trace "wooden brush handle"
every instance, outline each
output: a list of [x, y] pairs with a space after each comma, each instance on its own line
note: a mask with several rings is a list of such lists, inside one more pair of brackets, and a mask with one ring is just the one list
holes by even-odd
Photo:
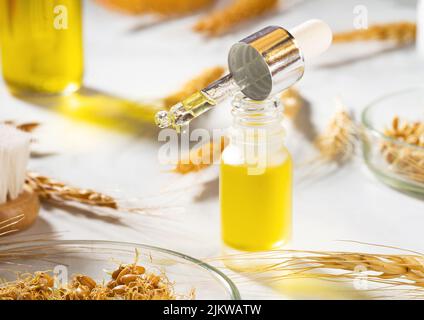
[[23, 214], [23, 218], [19, 222], [1, 230], [1, 233], [13, 230], [21, 231], [27, 228], [33, 224], [37, 217], [40, 209], [40, 204], [38, 196], [35, 192], [28, 188], [26, 188], [16, 199], [12, 200], [0, 205], [0, 222], [17, 217]]

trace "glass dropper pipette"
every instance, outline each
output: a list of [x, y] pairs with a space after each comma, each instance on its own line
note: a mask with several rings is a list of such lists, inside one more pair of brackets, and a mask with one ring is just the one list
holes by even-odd
[[253, 100], [263, 100], [284, 90], [296, 83], [304, 74], [305, 61], [321, 54], [328, 49], [332, 41], [332, 32], [327, 24], [319, 20], [310, 20], [289, 31], [283, 28], [276, 26], [267, 27], [255, 33], [232, 46], [228, 56], [228, 64], [230, 73], [201, 90], [175, 105], [168, 111], [163, 110], [157, 113], [155, 118], [157, 125], [161, 128], [172, 127], [178, 131], [193, 120], [223, 101], [229, 96], [241, 91], [244, 95]]
[[159, 111], [155, 116], [156, 124], [161, 128], [172, 127], [178, 131], [183, 127], [189, 124], [191, 120], [195, 119], [221, 102], [227, 97], [236, 92], [240, 91], [239, 87], [233, 79], [231, 74], [228, 74], [214, 83], [190, 96], [184, 100], [171, 107], [170, 111]]

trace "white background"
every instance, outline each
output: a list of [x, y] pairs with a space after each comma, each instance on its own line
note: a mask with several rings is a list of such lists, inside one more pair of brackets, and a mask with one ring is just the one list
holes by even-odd
[[[98, 219], [91, 216], [52, 207], [43, 208], [38, 222], [24, 234], [56, 233], [60, 239], [91, 239], [125, 241], [150, 244], [180, 251], [198, 258], [217, 256], [220, 252], [218, 184], [217, 178], [202, 186], [201, 180], [217, 176], [217, 167], [198, 175], [181, 177], [165, 172], [170, 168], [159, 164], [157, 158], [157, 131], [150, 129], [152, 135], [139, 137], [128, 134], [122, 134], [66, 118], [45, 108], [14, 98], [8, 94], [5, 85], [0, 85], [0, 118], [21, 121], [39, 121], [43, 124], [37, 135], [36, 150], [56, 152], [53, 156], [30, 160], [30, 169], [72, 184], [111, 193], [127, 199], [134, 197], [153, 206], [163, 206], [160, 216], [135, 216], [121, 215], [119, 219]], [[149, 27], [137, 28], [149, 23], [148, 19], [117, 15], [86, 1], [84, 20], [86, 67], [85, 85], [108, 93], [139, 100], [152, 99], [163, 96], [175, 90], [185, 81], [205, 68], [219, 64], [225, 65], [226, 55], [231, 44], [266, 25], [276, 24], [289, 28], [310, 18], [319, 18], [328, 22], [335, 31], [353, 29], [353, 7], [359, 4], [368, 6], [370, 23], [405, 20], [416, 21], [415, 1], [399, 0], [361, 0], [301, 1], [293, 5], [287, 0], [288, 10], [282, 4], [279, 13], [247, 25], [244, 29], [217, 39], [208, 39], [190, 30], [199, 15], [162, 23]], [[305, 175], [305, 169], [299, 165], [315, 156], [308, 141], [288, 123], [288, 144], [297, 165], [294, 190], [294, 238], [291, 247], [309, 249], [382, 250], [351, 243], [340, 243], [335, 240], [353, 240], [423, 251], [424, 203], [420, 200], [396, 191], [380, 183], [369, 173], [362, 160], [360, 151], [352, 163], [342, 168], [318, 167], [317, 173]], [[320, 130], [335, 111], [334, 98], [339, 95], [358, 120], [361, 110], [372, 100], [391, 91], [423, 82], [424, 60], [419, 59], [414, 47], [380, 53], [385, 47], [372, 43], [342, 45], [332, 48], [328, 54], [308, 69], [298, 88], [311, 103], [312, 124]], [[243, 298], [284, 297], [333, 297], [328, 287], [320, 287], [314, 291], [309, 287], [293, 292], [283, 287], [278, 294], [261, 287], [256, 289], [239, 282]], [[230, 122], [229, 104], [224, 104], [197, 124], [209, 128], [226, 127]]]

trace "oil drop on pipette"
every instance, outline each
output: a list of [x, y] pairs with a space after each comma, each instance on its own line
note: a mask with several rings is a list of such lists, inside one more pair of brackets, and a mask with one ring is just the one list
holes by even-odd
[[155, 119], [158, 126], [162, 128], [172, 127], [179, 132], [193, 120], [209, 110], [224, 100], [229, 95], [238, 91], [238, 85], [233, 81], [231, 73], [216, 81], [204, 89], [193, 94], [184, 100], [172, 107], [169, 112], [163, 111], [158, 112]]
[[177, 132], [181, 132], [183, 128], [192, 120], [198, 117], [205, 112], [211, 108], [216, 105], [216, 101], [209, 97], [201, 91], [199, 91], [189, 97], [176, 105], [172, 107], [169, 113], [165, 111], [161, 111], [156, 114], [156, 123], [162, 128], [172, 126]]

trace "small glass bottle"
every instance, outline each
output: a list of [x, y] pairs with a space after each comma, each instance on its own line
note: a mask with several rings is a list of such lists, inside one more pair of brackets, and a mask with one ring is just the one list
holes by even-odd
[[82, 19], [82, 0], [0, 0], [0, 43], [1, 47], [3, 76], [6, 83], [12, 92], [16, 94], [37, 93], [61, 94], [77, 90], [81, 85], [83, 74]]
[[225, 248], [230, 248], [236, 251], [258, 251], [276, 249], [287, 243], [291, 235], [292, 197], [292, 163], [290, 155], [284, 144], [285, 133], [282, 123], [283, 112], [278, 98], [274, 98], [263, 101], [253, 101], [239, 94], [233, 101], [233, 125], [229, 132], [230, 141], [229, 145], [223, 152], [220, 169], [220, 197], [222, 236]]

